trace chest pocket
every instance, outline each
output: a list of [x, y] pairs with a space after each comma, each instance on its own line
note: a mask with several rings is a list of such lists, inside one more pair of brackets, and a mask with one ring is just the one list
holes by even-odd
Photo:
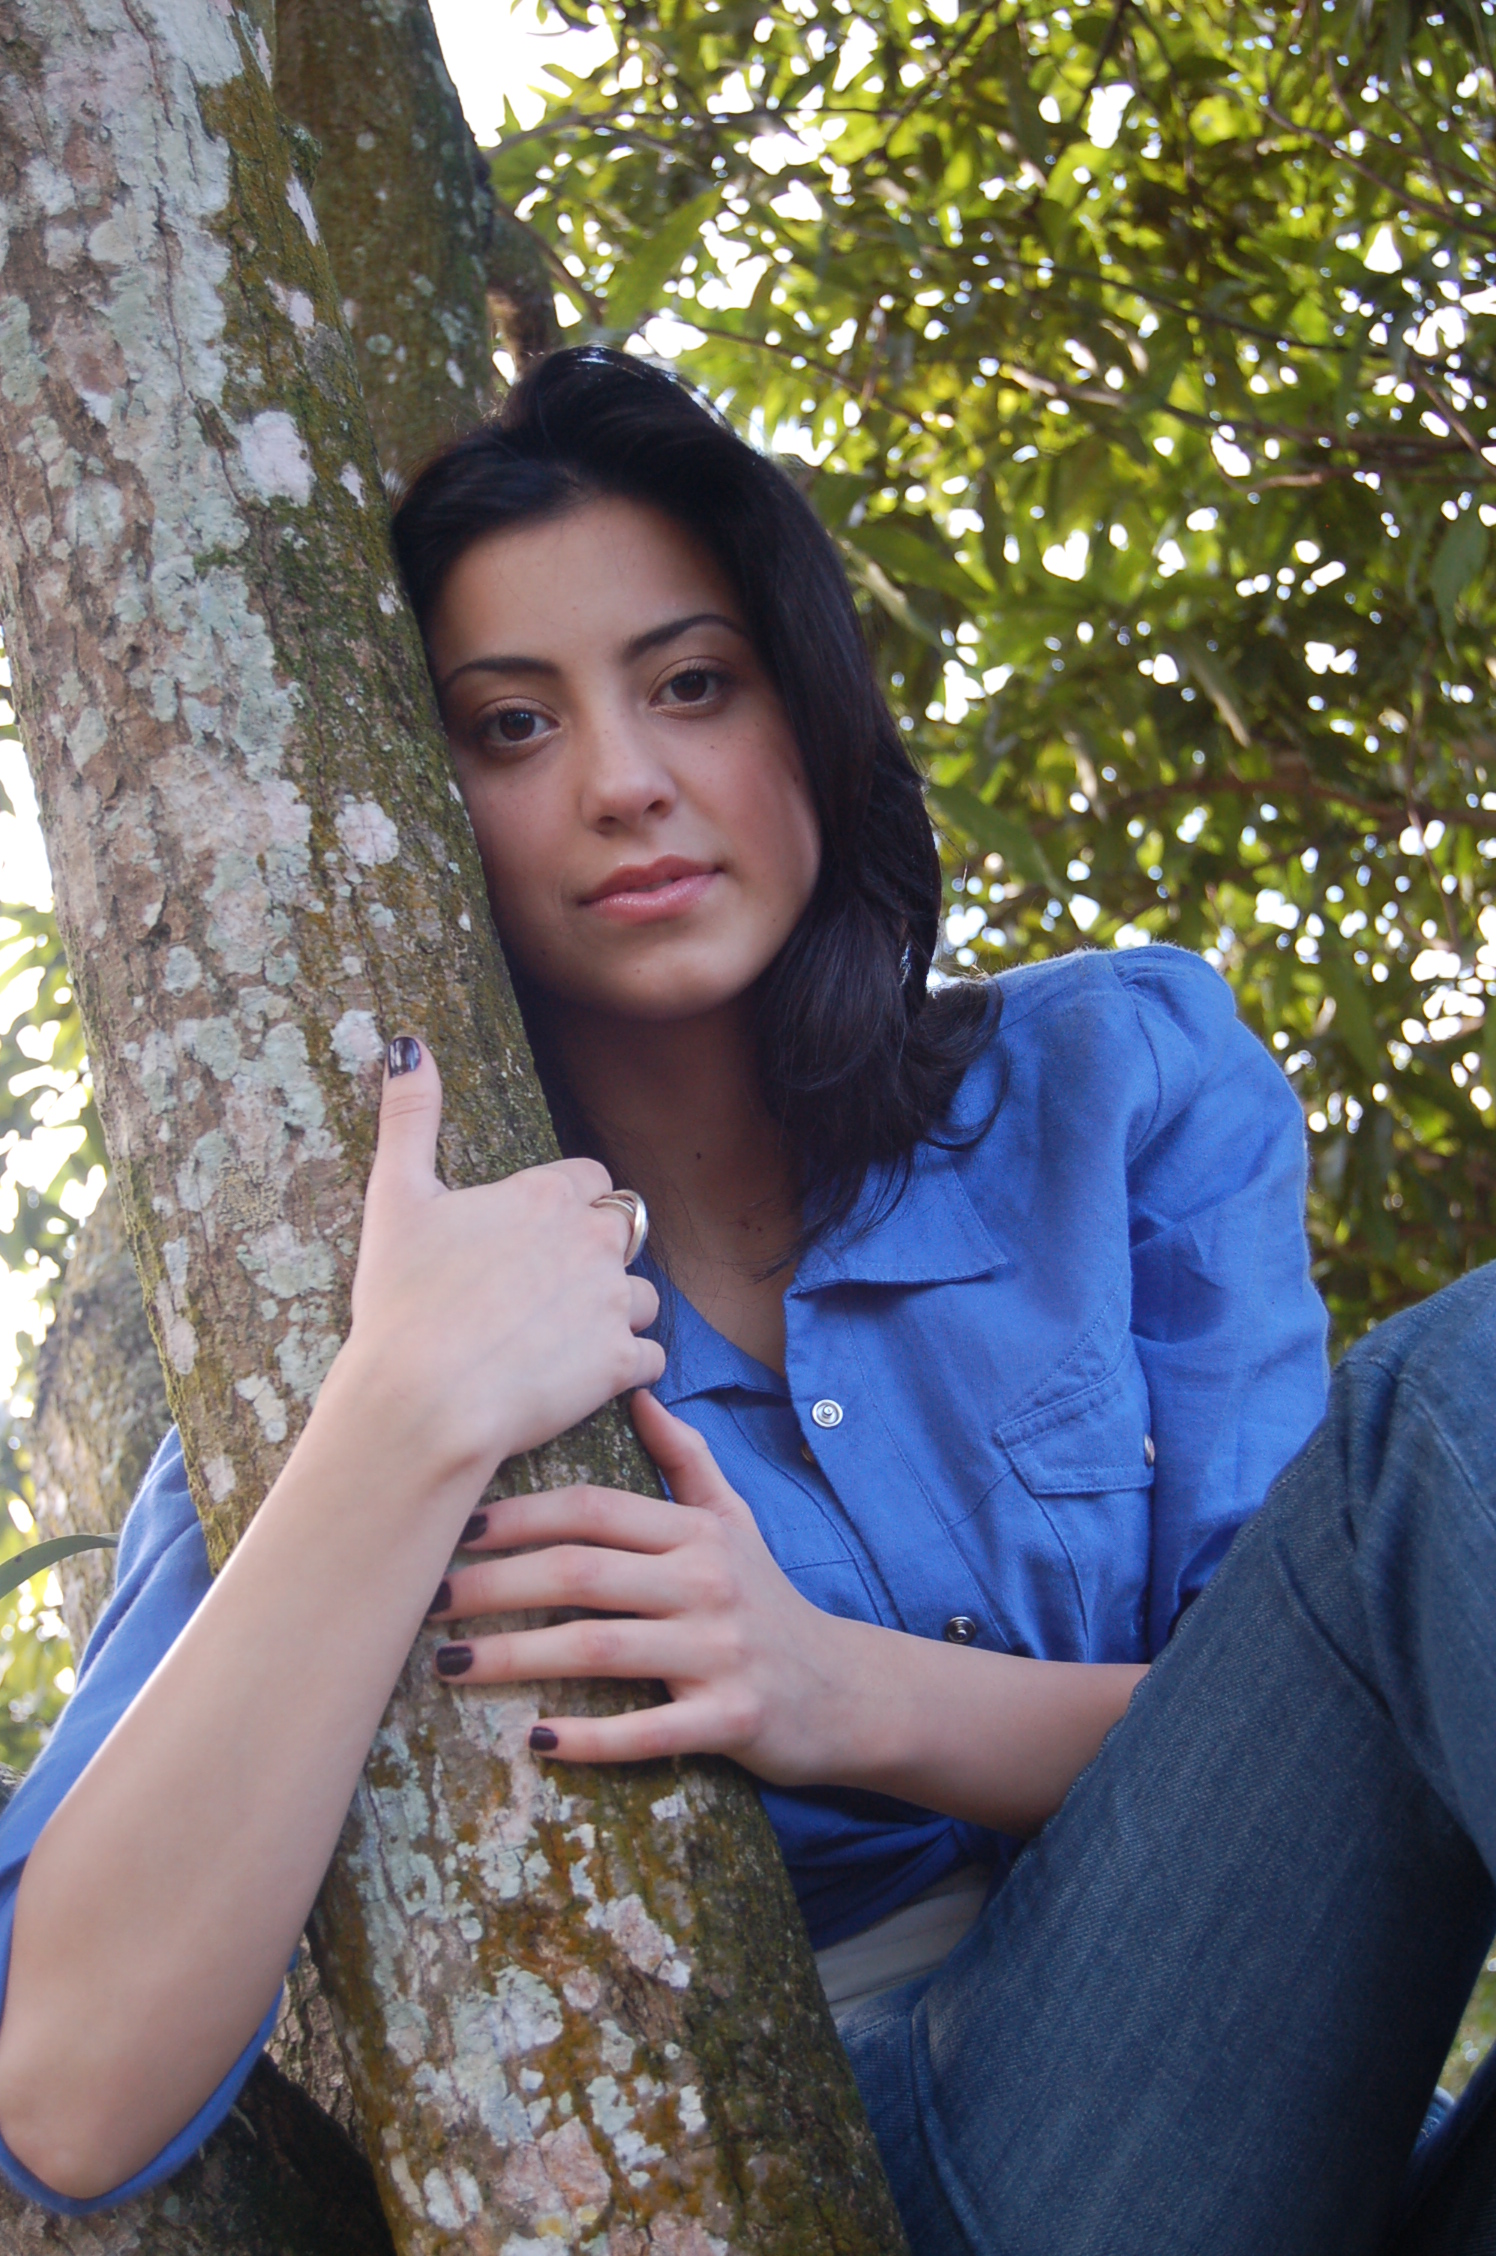
[[1084, 1629], [1085, 1652], [1092, 1661], [1142, 1658], [1151, 1547], [1151, 1492], [1155, 1477], [1145, 1381], [1130, 1352], [1107, 1377], [1079, 1396], [1034, 1412], [999, 1431], [997, 1438], [1017, 1476], [1070, 1561]]
[[1036, 1495], [1096, 1494], [1118, 1490], [1147, 1490], [1154, 1482], [1153, 1448], [1146, 1426], [1146, 1399], [1140, 1375], [1123, 1368], [1076, 1403], [1062, 1404], [1006, 1428], [997, 1435], [1024, 1484]]

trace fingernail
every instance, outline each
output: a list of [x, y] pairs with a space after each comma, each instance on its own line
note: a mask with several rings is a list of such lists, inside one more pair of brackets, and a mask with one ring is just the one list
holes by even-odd
[[529, 1746], [532, 1751], [542, 1753], [554, 1751], [559, 1745], [558, 1734], [548, 1726], [538, 1724], [531, 1729], [529, 1736]]
[[488, 1515], [484, 1512], [477, 1512], [467, 1520], [459, 1539], [459, 1547], [469, 1546], [479, 1541], [488, 1532]]
[[435, 1657], [435, 1666], [438, 1674], [446, 1678], [454, 1678], [464, 1675], [472, 1666], [474, 1655], [471, 1645], [460, 1643], [449, 1643], [438, 1648]]
[[421, 1046], [417, 1040], [408, 1036], [398, 1036], [388, 1044], [386, 1055], [386, 1066], [390, 1078], [399, 1077], [416, 1069], [420, 1064], [422, 1055]]
[[450, 1610], [452, 1602], [452, 1591], [449, 1579], [443, 1579], [439, 1585], [427, 1613], [432, 1615]]

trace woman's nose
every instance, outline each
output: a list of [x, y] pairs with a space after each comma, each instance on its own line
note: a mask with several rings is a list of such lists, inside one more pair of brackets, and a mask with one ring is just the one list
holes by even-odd
[[581, 812], [589, 826], [633, 826], [646, 816], [667, 812], [677, 797], [676, 781], [648, 734], [617, 717], [591, 730], [581, 752], [584, 764], [581, 791]]

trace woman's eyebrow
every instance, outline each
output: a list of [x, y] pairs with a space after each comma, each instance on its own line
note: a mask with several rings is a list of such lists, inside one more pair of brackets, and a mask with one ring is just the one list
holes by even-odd
[[[624, 644], [621, 653], [623, 662], [628, 663], [704, 624], [720, 625], [747, 640], [746, 629], [724, 614], [707, 611], [682, 617], [645, 632]], [[500, 676], [527, 675], [558, 676], [562, 669], [554, 662], [521, 654], [494, 654], [467, 661], [455, 668], [437, 684], [437, 695], [443, 697], [453, 682], [465, 673], [477, 671]]]
[[710, 611], [703, 611], [673, 620], [630, 639], [622, 646], [621, 657], [625, 663], [630, 663], [651, 651], [661, 647], [696, 627], [706, 624], [719, 625], [747, 640], [746, 630], [737, 622], [725, 615]]
[[554, 662], [519, 654], [509, 655], [496, 654], [467, 661], [456, 667], [436, 685], [438, 697], [444, 696], [451, 684], [465, 673], [476, 671], [503, 676], [526, 674], [538, 674], [551, 677], [558, 676], [561, 670]]

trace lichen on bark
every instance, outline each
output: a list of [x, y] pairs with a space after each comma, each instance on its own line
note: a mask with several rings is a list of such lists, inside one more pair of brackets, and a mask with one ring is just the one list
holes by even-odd
[[[0, 590], [67, 944], [113, 1163], [211, 1556], [221, 1563], [286, 1457], [344, 1329], [383, 1038], [420, 1033], [442, 1061], [447, 1100], [441, 1159], [450, 1181], [483, 1180], [552, 1153], [550, 1129], [487, 917], [475, 848], [447, 769], [416, 634], [393, 582], [378, 462], [313, 204], [270, 96], [263, 25], [210, 0], [0, 0]], [[449, 1694], [416, 1653], [381, 1728], [315, 1923], [319, 1952], [388, 2216], [402, 2256], [452, 2247], [515, 2256], [535, 2239], [604, 2256], [895, 2251], [901, 2237], [757, 1796], [726, 1764], [540, 1774], [525, 1745], [534, 1692]], [[649, 1481], [625, 1424], [611, 1412], [505, 1472], [507, 1485]], [[635, 1695], [570, 1686], [574, 1704], [608, 1706]]]

